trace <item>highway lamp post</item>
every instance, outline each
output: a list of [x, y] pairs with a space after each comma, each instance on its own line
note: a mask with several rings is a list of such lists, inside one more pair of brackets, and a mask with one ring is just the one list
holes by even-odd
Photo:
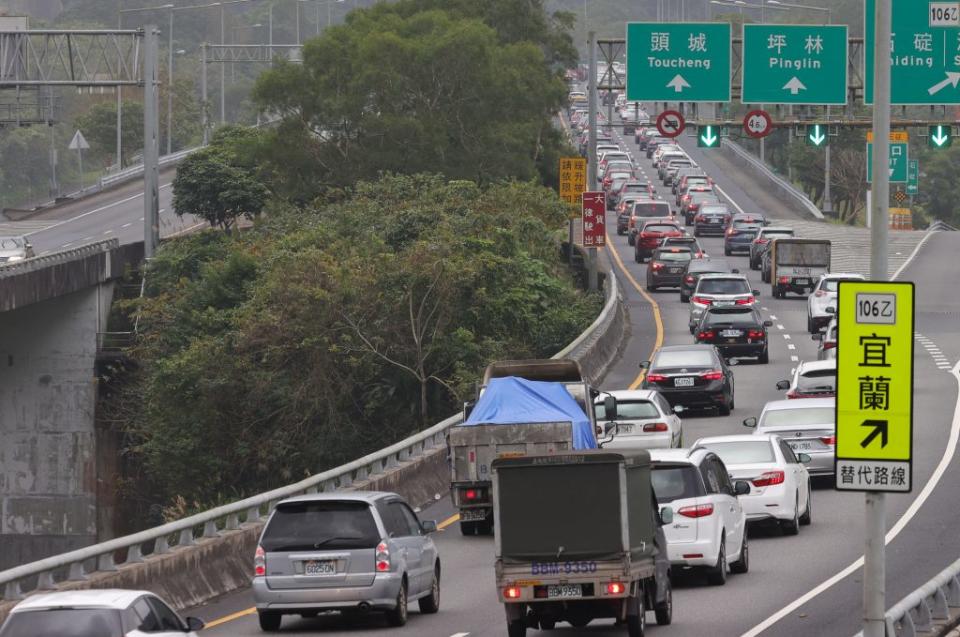
[[[588, 188], [592, 190], [596, 189], [597, 179], [597, 112], [598, 108], [597, 97], [597, 44], [594, 31], [590, 31], [588, 35], [588, 58], [589, 62], [588, 79], [588, 164]], [[596, 248], [589, 248], [588, 267], [588, 289], [597, 290], [596, 263]], [[571, 255], [572, 253], [572, 236], [571, 238]]]

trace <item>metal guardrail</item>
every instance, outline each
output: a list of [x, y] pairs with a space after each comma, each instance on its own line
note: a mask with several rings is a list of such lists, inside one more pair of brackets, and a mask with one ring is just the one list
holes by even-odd
[[740, 157], [764, 173], [767, 178], [774, 182], [783, 190], [794, 199], [806, 210], [818, 220], [823, 220], [824, 216], [817, 206], [801, 191], [793, 185], [775, 173], [763, 162], [748, 151], [731, 140], [727, 139], [723, 141], [723, 146], [731, 150]]
[[928, 231], [957, 231], [957, 228], [954, 227], [941, 220], [938, 220], [932, 223], [928, 229]]
[[[885, 637], [915, 637], [920, 633], [933, 634], [945, 622], [959, 619], [950, 610], [960, 608], [960, 560], [957, 560], [925, 584], [899, 602], [885, 613]], [[855, 637], [862, 637], [863, 633], [859, 632]]]
[[[238, 530], [242, 522], [256, 522], [269, 513], [273, 506], [282, 499], [300, 494], [321, 492], [349, 487], [356, 483], [423, 456], [428, 452], [444, 444], [446, 430], [462, 420], [458, 413], [425, 430], [383, 449], [341, 466], [312, 476], [301, 481], [150, 529], [20, 566], [0, 572], [3, 600], [11, 601], [23, 599], [22, 581], [36, 577], [35, 590], [53, 589], [56, 585], [54, 574], [67, 570], [67, 580], [84, 580], [89, 574], [84, 563], [95, 562], [95, 571], [117, 571], [116, 554], [126, 552], [123, 564], [141, 562], [146, 554], [158, 555], [170, 552], [172, 546], [184, 547], [194, 544], [198, 537], [205, 538], [215, 537], [223, 530]], [[568, 346], [552, 357], [565, 358], [589, 339], [600, 326], [606, 324], [617, 309], [619, 291], [615, 275], [609, 271], [607, 278], [606, 302], [598, 318]]]
[[48, 255], [33, 257], [12, 263], [0, 264], [0, 279], [11, 277], [63, 263], [67, 263], [78, 259], [101, 253], [107, 253], [120, 247], [119, 239], [114, 238], [90, 243], [76, 248], [62, 250]]
[[[98, 180], [98, 189], [102, 190], [123, 182], [137, 178], [143, 175], [144, 169], [142, 163], [122, 170], [110, 175], [102, 177]], [[159, 158], [159, 167], [164, 168], [177, 163], [197, 150], [202, 147], [194, 147], [168, 155]]]

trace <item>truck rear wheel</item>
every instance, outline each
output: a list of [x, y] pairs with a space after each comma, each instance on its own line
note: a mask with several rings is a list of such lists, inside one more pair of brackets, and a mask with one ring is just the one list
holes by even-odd
[[671, 624], [672, 620], [672, 586], [668, 583], [665, 597], [662, 602], [656, 603], [654, 607], [656, 620], [657, 624], [663, 626]]
[[526, 621], [522, 619], [520, 620], [516, 620], [508, 622], [508, 637], [525, 637], [527, 630]]
[[460, 529], [463, 536], [468, 536], [477, 535], [478, 531], [477, 526], [477, 522], [469, 521], [471, 522], [460, 521]]
[[626, 617], [627, 632], [629, 637], [643, 637], [645, 630], [645, 616], [646, 612], [644, 594], [642, 590], [638, 593], [635, 604], [636, 614], [628, 614]]

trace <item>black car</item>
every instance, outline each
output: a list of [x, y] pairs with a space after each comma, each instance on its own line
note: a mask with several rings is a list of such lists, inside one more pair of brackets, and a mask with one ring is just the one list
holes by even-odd
[[717, 273], [722, 274], [736, 272], [725, 259], [704, 258], [706, 259], [697, 259], [690, 262], [685, 273], [680, 290], [680, 299], [682, 303], [687, 303], [695, 290], [700, 277], [705, 274]]
[[640, 388], [658, 391], [673, 407], [681, 405], [685, 408], [703, 407], [717, 409], [721, 415], [727, 416], [734, 407], [734, 379], [732, 371], [715, 347], [710, 345], [696, 344], [662, 347], [651, 361], [644, 361], [640, 365], [646, 372]]
[[772, 321], [762, 319], [758, 311], [752, 307], [708, 307], [701, 316], [700, 322], [694, 333], [696, 342], [715, 346], [725, 358], [749, 357], [757, 359], [759, 363], [766, 364], [769, 360], [767, 327], [772, 327]]
[[695, 219], [704, 205], [720, 205], [721, 203], [716, 193], [711, 190], [691, 190], [683, 197], [680, 207], [680, 213], [683, 214], [686, 225], [692, 225]]
[[757, 234], [758, 230], [769, 223], [761, 215], [737, 214], [731, 216], [724, 234], [724, 251], [726, 256], [730, 256], [735, 252], [749, 252], [752, 242]]
[[725, 204], [703, 204], [697, 214], [693, 218], [694, 236], [717, 235], [723, 235], [731, 214], [728, 208]]
[[687, 264], [694, 258], [690, 248], [674, 246], [669, 248], [661, 247], [654, 250], [651, 255], [646, 274], [646, 289], [651, 291], [663, 287], [680, 287]]

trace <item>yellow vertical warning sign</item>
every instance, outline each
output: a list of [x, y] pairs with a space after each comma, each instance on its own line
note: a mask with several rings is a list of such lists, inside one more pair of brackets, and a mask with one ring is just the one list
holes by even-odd
[[582, 157], [564, 157], [560, 159], [560, 197], [566, 202], [579, 205], [581, 202], [582, 193], [586, 190], [587, 174], [587, 166], [586, 159]]

